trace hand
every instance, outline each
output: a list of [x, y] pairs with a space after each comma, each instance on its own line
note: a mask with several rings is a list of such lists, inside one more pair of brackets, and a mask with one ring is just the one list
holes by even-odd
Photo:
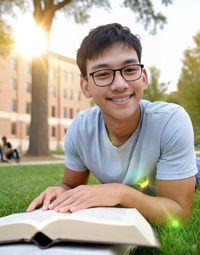
[[122, 188], [122, 184], [113, 183], [112, 184], [108, 184], [86, 185], [81, 185], [73, 189], [68, 190], [63, 193], [57, 198], [49, 205], [49, 209], [53, 209], [56, 211], [65, 213], [66, 212], [72, 212], [83, 209], [91, 207], [102, 206], [114, 206], [118, 204], [120, 204], [121, 198], [120, 186]]
[[50, 187], [45, 190], [37, 197], [31, 202], [26, 211], [30, 212], [37, 208], [39, 205], [43, 205], [42, 209], [45, 210], [49, 209], [49, 206], [51, 202], [55, 199], [57, 199], [60, 195], [66, 191], [66, 187], [62, 186], [56, 186], [54, 187]]

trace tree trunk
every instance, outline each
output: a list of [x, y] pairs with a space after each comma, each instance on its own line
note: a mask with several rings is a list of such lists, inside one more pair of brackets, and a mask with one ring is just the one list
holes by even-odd
[[49, 149], [48, 126], [48, 53], [46, 52], [40, 57], [33, 59], [32, 64], [32, 93], [31, 114], [30, 133], [28, 155], [38, 156], [45, 155], [49, 155]]

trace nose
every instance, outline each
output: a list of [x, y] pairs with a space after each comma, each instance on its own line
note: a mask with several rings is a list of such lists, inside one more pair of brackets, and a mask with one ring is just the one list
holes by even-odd
[[113, 90], [123, 90], [127, 88], [128, 88], [129, 84], [128, 83], [122, 76], [119, 70], [115, 71], [115, 76], [113, 82], [110, 87], [112, 91]]

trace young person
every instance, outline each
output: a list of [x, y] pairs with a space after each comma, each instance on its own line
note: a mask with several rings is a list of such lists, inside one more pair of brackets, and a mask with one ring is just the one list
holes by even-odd
[[[147, 73], [141, 61], [141, 55], [142, 49], [140, 40], [127, 28], [115, 23], [98, 27], [90, 32], [83, 41], [77, 54], [77, 63], [81, 72], [81, 78], [80, 83], [82, 91], [85, 97], [94, 99], [96, 106], [77, 115], [67, 132], [65, 139], [65, 170], [62, 185], [48, 188], [32, 201], [27, 210], [31, 211], [42, 204], [44, 210], [51, 209], [61, 212], [73, 212], [84, 208], [100, 206], [119, 206], [137, 208], [144, 217], [152, 223], [161, 224], [167, 224], [175, 218], [185, 223], [189, 215], [195, 186], [196, 165], [193, 142], [193, 131], [190, 118], [183, 108], [178, 105], [161, 102], [152, 103], [141, 98], [148, 82]], [[101, 184], [93, 185], [87, 185], [90, 172], [94, 174]]]
[[11, 143], [7, 141], [7, 137], [5, 136], [2, 137], [3, 146], [2, 151], [5, 158], [5, 162], [6, 161], [13, 159], [17, 162], [20, 162], [20, 157], [18, 152], [17, 149], [13, 149]]

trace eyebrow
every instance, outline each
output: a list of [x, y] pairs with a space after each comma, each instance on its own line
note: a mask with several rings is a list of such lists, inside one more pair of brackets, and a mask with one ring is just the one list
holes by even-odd
[[[91, 71], [94, 71], [102, 68], [106, 68], [110, 67], [110, 65], [105, 63], [101, 63], [103, 64], [98, 64], [94, 65], [91, 69]], [[139, 62], [138, 59], [134, 58], [129, 58], [131, 59], [128, 59], [121, 63], [121, 65], [133, 64], [137, 64]]]

